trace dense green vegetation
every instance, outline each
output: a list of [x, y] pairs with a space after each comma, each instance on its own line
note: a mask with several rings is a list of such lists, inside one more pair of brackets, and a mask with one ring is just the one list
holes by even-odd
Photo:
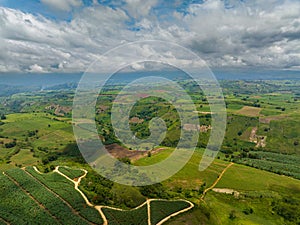
[[115, 206], [126, 209], [130, 209], [136, 207], [144, 202], [147, 199], [140, 193], [139, 188], [126, 186], [114, 183], [108, 179], [104, 178], [94, 171], [92, 169], [87, 175], [81, 182], [80, 188], [87, 196], [93, 204], [100, 205], [104, 205]]
[[299, 155], [291, 155], [274, 153], [270, 152], [260, 151], [254, 151], [246, 152], [244, 151], [233, 160], [252, 167], [253, 167], [265, 170], [276, 173], [282, 175], [290, 176], [295, 178], [300, 179], [300, 169], [299, 165], [300, 157]]
[[32, 196], [38, 202], [48, 209], [50, 214], [54, 216], [63, 224], [89, 224], [88, 221], [77, 215], [75, 210], [69, 206], [67, 202], [64, 201], [52, 192], [47, 189], [44, 185], [34, 178], [28, 175], [25, 171], [18, 169], [6, 170], [6, 174], [10, 177], [16, 182]]
[[151, 214], [151, 222], [152, 224], [156, 224], [166, 217], [174, 213], [184, 209], [190, 207], [190, 204], [186, 202], [182, 201], [152, 201], [150, 202]]
[[120, 225], [118, 224], [127, 225], [147, 225], [148, 223], [147, 206], [145, 203], [145, 205], [137, 209], [132, 210], [128, 211], [123, 211], [106, 208], [102, 209], [109, 222], [110, 225]]
[[10, 179], [1, 173], [0, 176], [0, 190], [1, 190], [0, 194], [1, 198], [0, 205], [1, 210], [0, 211], [0, 218], [2, 218], [9, 223], [14, 224], [42, 224], [40, 223], [49, 224], [59, 224], [58, 220], [52, 217], [50, 213], [42, 208], [39, 203], [26, 194], [26, 192], [21, 189]]
[[[68, 180], [57, 173], [40, 174], [35, 171], [31, 166], [25, 169], [39, 181], [47, 187], [57, 194], [69, 204], [71, 205], [73, 209], [77, 211], [81, 216], [85, 218], [85, 219], [94, 223], [100, 224], [103, 222], [97, 210], [93, 208], [88, 206], [80, 194], [74, 188], [74, 184]], [[71, 171], [79, 171], [77, 170], [73, 170], [69, 169], [68, 171], [72, 174], [77, 173]]]
[[70, 178], [73, 179], [77, 178], [83, 175], [84, 175], [84, 171], [78, 169], [74, 169], [67, 167], [59, 167], [59, 171], [61, 172]]

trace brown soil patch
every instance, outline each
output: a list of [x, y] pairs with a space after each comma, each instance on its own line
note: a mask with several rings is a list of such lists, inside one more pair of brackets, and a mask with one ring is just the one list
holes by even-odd
[[[117, 144], [112, 144], [106, 146], [107, 151], [114, 157], [119, 159], [124, 158], [128, 158], [133, 161], [135, 161], [141, 158], [149, 156], [148, 155], [148, 151], [129, 150]], [[164, 150], [167, 148], [158, 148], [150, 151], [152, 155], [155, 154], [159, 153], [159, 152]]]
[[234, 197], [239, 197], [240, 193], [239, 192], [232, 189], [222, 188], [214, 188], [212, 189], [214, 192], [227, 194], [234, 195]]
[[102, 112], [105, 112], [109, 107], [104, 105], [100, 105], [98, 110], [96, 111], [100, 113]]
[[268, 124], [272, 121], [274, 121], [284, 119], [289, 117], [286, 115], [277, 115], [279, 116], [275, 116], [263, 117], [259, 118], [259, 122], [262, 123]]
[[256, 133], [258, 129], [259, 128], [255, 127], [251, 130], [251, 133], [249, 139], [250, 142], [256, 143], [256, 147], [264, 147], [266, 146], [266, 142], [267, 136], [261, 136], [256, 134]]
[[194, 111], [192, 112], [197, 113], [205, 115], [214, 114], [212, 112], [198, 111]]
[[63, 116], [68, 113], [71, 112], [72, 108], [70, 107], [63, 106], [52, 104], [49, 106], [44, 108], [47, 110], [54, 110], [52, 109], [56, 110], [54, 112], [55, 115], [59, 116]]
[[138, 124], [143, 122], [144, 120], [145, 119], [141, 119], [137, 117], [133, 117], [130, 119], [130, 123], [133, 123]]
[[142, 93], [139, 93], [135, 95], [138, 96], [140, 98], [146, 98], [150, 96], [151, 95], [144, 93], [146, 94]]
[[117, 144], [106, 145], [107, 152], [108, 151], [113, 157], [118, 158], [126, 158], [126, 157], [132, 160], [136, 160], [143, 157], [147, 155], [147, 151], [141, 151], [133, 150], [129, 150]]
[[237, 111], [237, 113], [242, 115], [254, 117], [258, 117], [260, 115], [260, 111], [262, 110], [261, 108], [248, 106], [244, 106], [243, 108]]
[[201, 125], [193, 124], [184, 124], [183, 127], [184, 130], [191, 131], [200, 131], [201, 133], [205, 133], [212, 129], [210, 125], [209, 126], [203, 125], [199, 126]]
[[8, 143], [13, 142], [13, 139], [0, 138], [0, 144], [4, 144]]

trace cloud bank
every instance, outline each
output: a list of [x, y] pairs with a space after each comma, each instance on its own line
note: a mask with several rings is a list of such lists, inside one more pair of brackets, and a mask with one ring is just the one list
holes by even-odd
[[[80, 0], [66, 0], [54, 1], [42, 0], [43, 3], [59, 11], [69, 11], [78, 6], [81, 10], [75, 10], [70, 20], [49, 19], [39, 13], [32, 13], [10, 8], [0, 7], [0, 72], [30, 72], [34, 73], [53, 72], [82, 72], [95, 60], [108, 50], [125, 43], [142, 40], [160, 40], [177, 43], [193, 51], [206, 61], [209, 66], [216, 68], [243, 68], [250, 69], [254, 68], [291, 69], [298, 70], [300, 66], [300, 2], [295, 0], [233, 1], [209, 0], [197, 3], [192, 2], [183, 6], [181, 0], [169, 5], [158, 0], [147, 1], [135, 0], [127, 0], [120, 4], [104, 4], [94, 1], [90, 6], [84, 6]], [[148, 54], [151, 49], [145, 48], [138, 49]], [[174, 63], [187, 63], [180, 60], [174, 59]], [[130, 57], [131, 52], [125, 56]]]

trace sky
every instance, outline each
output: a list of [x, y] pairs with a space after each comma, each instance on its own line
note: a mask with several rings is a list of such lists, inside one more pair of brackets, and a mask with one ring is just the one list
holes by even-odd
[[[222, 69], [237, 69], [251, 70], [255, 69], [290, 70], [300, 71], [300, 0], [119, 0], [0, 0], [0, 73], [74, 73], [86, 71], [89, 65], [106, 52], [118, 46], [135, 41], [148, 40], [157, 40], [177, 43], [199, 55], [211, 68]], [[155, 50], [148, 46], [137, 50], [156, 55]], [[180, 63], [180, 59], [174, 59]]]

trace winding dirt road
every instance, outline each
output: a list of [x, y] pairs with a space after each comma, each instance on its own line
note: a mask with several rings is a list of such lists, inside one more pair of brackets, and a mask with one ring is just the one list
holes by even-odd
[[[142, 207], [146, 204], [147, 204], [148, 224], [148, 225], [152, 225], [151, 222], [151, 210], [150, 205], [151, 201], [167, 201], [164, 199], [148, 199], [143, 203], [135, 208], [128, 210], [121, 209], [108, 206], [97, 205], [93, 205], [88, 199], [85, 195], [78, 187], [79, 186], [82, 179], [87, 175], [88, 171], [81, 169], [81, 170], [85, 173], [76, 180], [73, 180], [61, 172], [59, 170], [59, 166], [57, 166], [53, 172], [56, 172], [70, 181], [74, 183], [75, 190], [79, 192], [84, 199], [87, 205], [91, 207], [93, 207], [98, 211], [101, 216], [103, 220], [103, 225], [108, 225], [108, 222], [106, 217], [102, 210], [104, 208], [106, 208], [121, 211], [129, 211], [136, 210]], [[194, 206], [195, 205], [191, 202], [183, 199], [180, 199], [172, 201], [184, 201], [190, 204], [190, 206], [189, 207], [182, 210], [176, 212], [168, 216], [156, 224], [157, 225], [161, 225], [171, 218], [177, 215], [187, 211], [193, 208]], [[34, 168], [38, 173], [42, 173], [35, 167]]]
[[213, 184], [209, 187], [204, 190], [200, 200], [203, 201], [204, 201], [204, 198], [207, 192], [213, 189], [221, 179], [225, 173], [234, 163], [233, 164], [232, 162], [228, 164], [221, 173]]

